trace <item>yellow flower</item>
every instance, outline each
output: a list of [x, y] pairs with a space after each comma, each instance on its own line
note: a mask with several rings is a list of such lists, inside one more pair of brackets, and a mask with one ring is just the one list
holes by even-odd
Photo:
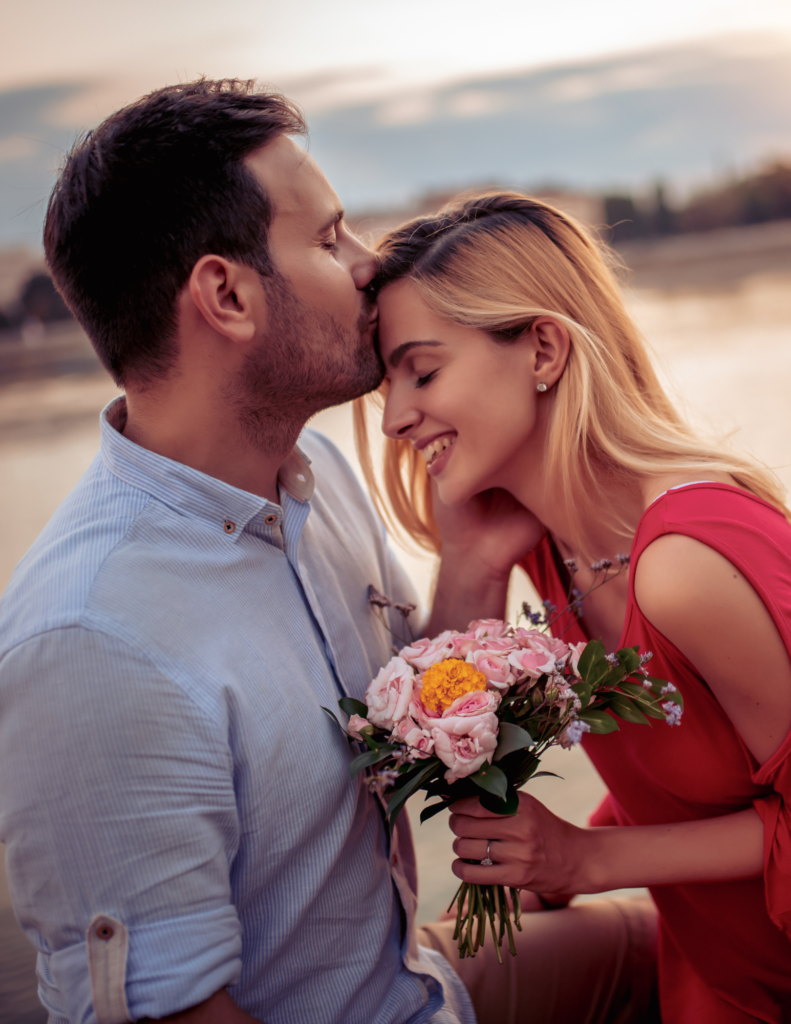
[[441, 715], [456, 699], [471, 692], [487, 690], [487, 678], [472, 665], [458, 659], [448, 659], [430, 667], [424, 674], [420, 696], [425, 707]]

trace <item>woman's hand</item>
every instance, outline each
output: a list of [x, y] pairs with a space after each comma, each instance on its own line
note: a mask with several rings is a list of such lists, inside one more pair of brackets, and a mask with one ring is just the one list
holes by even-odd
[[432, 497], [434, 518], [442, 538], [442, 560], [453, 558], [474, 559], [480, 570], [495, 576], [507, 576], [514, 565], [536, 547], [546, 531], [537, 518], [508, 492], [499, 488], [482, 492], [460, 506], [450, 507], [443, 504], [438, 497], [436, 485], [432, 485]]
[[435, 636], [446, 629], [464, 630], [471, 620], [489, 618], [504, 619], [509, 577], [513, 566], [539, 543], [545, 531], [536, 517], [504, 490], [493, 489], [477, 495], [463, 505], [451, 508], [441, 503], [434, 488], [433, 496], [434, 517], [442, 537], [441, 560], [431, 617], [425, 628], [425, 635]]
[[[723, 881], [760, 877], [763, 871], [764, 826], [758, 813], [753, 807], [722, 817], [646, 826], [578, 828], [559, 818], [529, 794], [520, 793], [519, 812], [514, 816], [502, 816], [486, 811], [475, 796], [453, 803], [449, 825], [457, 837], [453, 848], [459, 858], [451, 865], [456, 876], [469, 883], [505, 885], [541, 893], [594, 893], [623, 888], [687, 883]], [[486, 855], [488, 841], [494, 866], [466, 863], [466, 859], [480, 862]]]
[[[585, 873], [593, 852], [589, 849], [591, 833], [560, 819], [529, 794], [519, 793], [519, 813], [514, 816], [500, 816], [485, 810], [475, 796], [453, 803], [449, 825], [457, 837], [452, 846], [459, 859], [453, 862], [453, 872], [464, 881], [480, 884], [497, 884], [544, 893], [573, 893], [597, 891]], [[466, 860], [482, 861], [486, 855], [488, 842], [493, 866], [466, 864]]]

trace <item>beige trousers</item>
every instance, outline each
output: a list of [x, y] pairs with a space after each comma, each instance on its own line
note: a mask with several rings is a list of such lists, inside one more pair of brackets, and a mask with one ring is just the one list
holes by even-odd
[[470, 994], [480, 1024], [640, 1024], [659, 1021], [656, 999], [656, 957], [657, 913], [649, 898], [605, 899], [583, 903], [560, 910], [526, 913], [522, 917], [522, 932], [514, 932], [518, 955], [511, 957], [504, 943], [502, 967], [498, 964], [490, 932], [475, 957], [461, 960], [453, 937], [454, 921], [433, 922], [418, 929], [418, 942], [443, 954], [457, 971]]

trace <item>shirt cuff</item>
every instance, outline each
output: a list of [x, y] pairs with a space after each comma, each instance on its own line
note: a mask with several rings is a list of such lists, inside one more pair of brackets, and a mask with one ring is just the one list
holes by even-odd
[[[133, 1020], [149, 1017], [160, 1018], [194, 1006], [238, 981], [241, 973], [241, 927], [234, 906], [227, 906], [202, 913], [153, 923], [128, 926], [129, 942], [125, 988], [126, 1000]], [[49, 954], [47, 968], [69, 1020], [95, 1024], [87, 948], [87, 943], [81, 942]]]

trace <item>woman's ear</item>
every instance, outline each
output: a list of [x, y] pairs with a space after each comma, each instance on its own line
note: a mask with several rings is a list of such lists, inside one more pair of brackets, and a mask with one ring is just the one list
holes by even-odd
[[534, 351], [533, 368], [537, 385], [543, 382], [549, 389], [555, 384], [564, 371], [569, 354], [571, 342], [568, 329], [562, 321], [552, 316], [540, 316], [530, 325], [529, 336]]
[[259, 276], [254, 269], [215, 255], [205, 255], [194, 266], [188, 282], [189, 294], [196, 308], [211, 328], [235, 344], [248, 345], [257, 335], [263, 326], [261, 322], [265, 314], [265, 295]]

